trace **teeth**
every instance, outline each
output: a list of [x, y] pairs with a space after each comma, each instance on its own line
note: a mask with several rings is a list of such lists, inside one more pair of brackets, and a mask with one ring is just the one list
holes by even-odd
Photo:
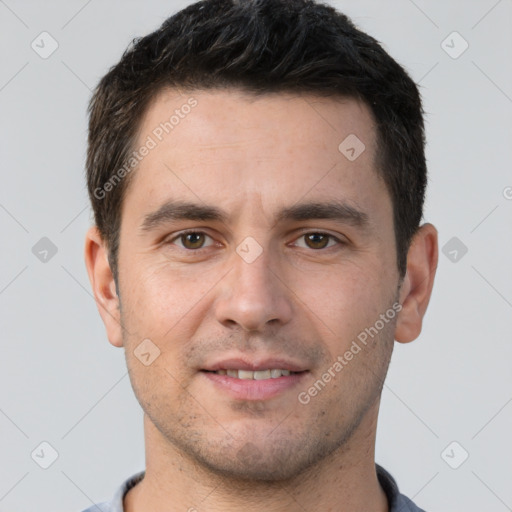
[[271, 378], [271, 370], [266, 370], [262, 371], [254, 371], [254, 379], [256, 380], [260, 380], [267, 379]]
[[280, 369], [271, 369], [255, 371], [239, 370], [235, 370], [231, 369], [225, 370], [223, 369], [213, 372], [219, 375], [226, 375], [230, 377], [246, 380], [262, 380], [272, 378], [278, 378], [282, 376], [288, 376], [292, 373], [288, 370]]

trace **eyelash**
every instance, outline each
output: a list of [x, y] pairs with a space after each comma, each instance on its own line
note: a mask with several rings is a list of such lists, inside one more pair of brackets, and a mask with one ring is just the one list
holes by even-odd
[[[309, 231], [301, 234], [296, 240], [312, 234], [320, 235], [325, 236], [332, 240], [336, 241], [338, 246], [346, 245], [346, 243], [333, 235], [332, 234], [320, 231]], [[173, 244], [176, 240], [179, 240], [186, 236], [190, 234], [203, 234], [212, 239], [214, 239], [204, 231], [189, 229], [181, 232], [165, 243], [169, 244]], [[200, 253], [209, 248], [209, 247], [203, 247], [196, 249], [190, 249], [183, 247], [179, 247], [183, 250], [189, 252]], [[319, 249], [314, 249], [308, 248], [313, 251], [318, 252], [333, 248], [336, 246], [332, 246]]]

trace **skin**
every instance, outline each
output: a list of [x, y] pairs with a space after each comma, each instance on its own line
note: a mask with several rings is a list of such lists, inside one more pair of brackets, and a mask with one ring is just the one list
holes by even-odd
[[[374, 454], [380, 395], [395, 341], [407, 344], [419, 335], [432, 290], [438, 254], [437, 230], [429, 223], [420, 227], [411, 245], [404, 280], [398, 274], [391, 197], [375, 169], [376, 127], [368, 107], [355, 100], [279, 94], [254, 98], [238, 90], [179, 92], [166, 90], [155, 98], [141, 124], [140, 143], [192, 95], [199, 103], [141, 162], [128, 188], [122, 208], [119, 260], [119, 297], [107, 260], [108, 248], [94, 226], [86, 236], [85, 259], [93, 290], [111, 345], [124, 348], [132, 386], [144, 412], [146, 477], [124, 497], [126, 511], [314, 511], [388, 511], [388, 503], [376, 477]], [[213, 361], [242, 354], [255, 360], [275, 356], [300, 363], [308, 371], [299, 384], [265, 400], [235, 399], [199, 371]], [[367, 227], [331, 219], [275, 220], [278, 209], [308, 201], [323, 202], [340, 199], [368, 215]], [[150, 231], [140, 229], [144, 219], [171, 198], [218, 206], [230, 216], [226, 222], [179, 220], [163, 222]], [[306, 404], [299, 403], [298, 394], [309, 389], [350, 347], [358, 334], [374, 324], [396, 302], [403, 308]], [[350, 133], [365, 143], [365, 152], [351, 162], [337, 148]], [[161, 354], [147, 367], [133, 353], [143, 339], [151, 339]], [[249, 264], [235, 250], [247, 236], [257, 241], [262, 253]], [[185, 229], [194, 229], [208, 236], [189, 239], [177, 236]], [[322, 233], [333, 236], [309, 239], [305, 234]]]

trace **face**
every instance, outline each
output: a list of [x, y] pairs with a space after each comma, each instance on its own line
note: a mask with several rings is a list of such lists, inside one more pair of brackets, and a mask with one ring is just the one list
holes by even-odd
[[[120, 321], [124, 328], [122, 338], [132, 385], [143, 410], [170, 448], [221, 474], [261, 480], [277, 480], [296, 476], [337, 449], [347, 450], [357, 433], [374, 425], [380, 394], [393, 346], [399, 288], [391, 199], [375, 167], [376, 135], [373, 118], [366, 106], [352, 99], [322, 99], [310, 96], [270, 95], [256, 98], [231, 90], [194, 92], [186, 96], [167, 90], [158, 96], [144, 118], [137, 147], [152, 146], [133, 175], [123, 203], [119, 258]], [[340, 144], [352, 133], [360, 140], [344, 146]], [[164, 123], [173, 115], [172, 128]], [[122, 334], [109, 333], [111, 341]]]

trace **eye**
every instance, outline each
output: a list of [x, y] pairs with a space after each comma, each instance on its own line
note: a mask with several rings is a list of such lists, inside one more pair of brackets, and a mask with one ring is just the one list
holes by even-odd
[[200, 231], [189, 230], [181, 233], [168, 241], [173, 244], [177, 241], [181, 242], [181, 247], [187, 250], [199, 250], [205, 248], [205, 240], [208, 239], [212, 240], [212, 238], [205, 233]]
[[[301, 247], [318, 250], [327, 248], [337, 244], [343, 244], [343, 242], [334, 236], [327, 233], [317, 232], [303, 233], [297, 240], [305, 239], [306, 245]], [[335, 242], [328, 246], [330, 240]]]
[[[167, 242], [171, 244], [175, 244], [184, 249], [190, 251], [199, 251], [213, 245], [213, 239], [204, 232], [195, 230], [189, 230], [179, 233]], [[321, 250], [337, 245], [342, 245], [345, 243], [331, 234], [320, 232], [309, 232], [301, 235], [297, 240], [304, 240], [306, 245], [300, 245], [296, 241], [294, 245], [308, 249]], [[212, 241], [206, 246], [207, 239]]]

